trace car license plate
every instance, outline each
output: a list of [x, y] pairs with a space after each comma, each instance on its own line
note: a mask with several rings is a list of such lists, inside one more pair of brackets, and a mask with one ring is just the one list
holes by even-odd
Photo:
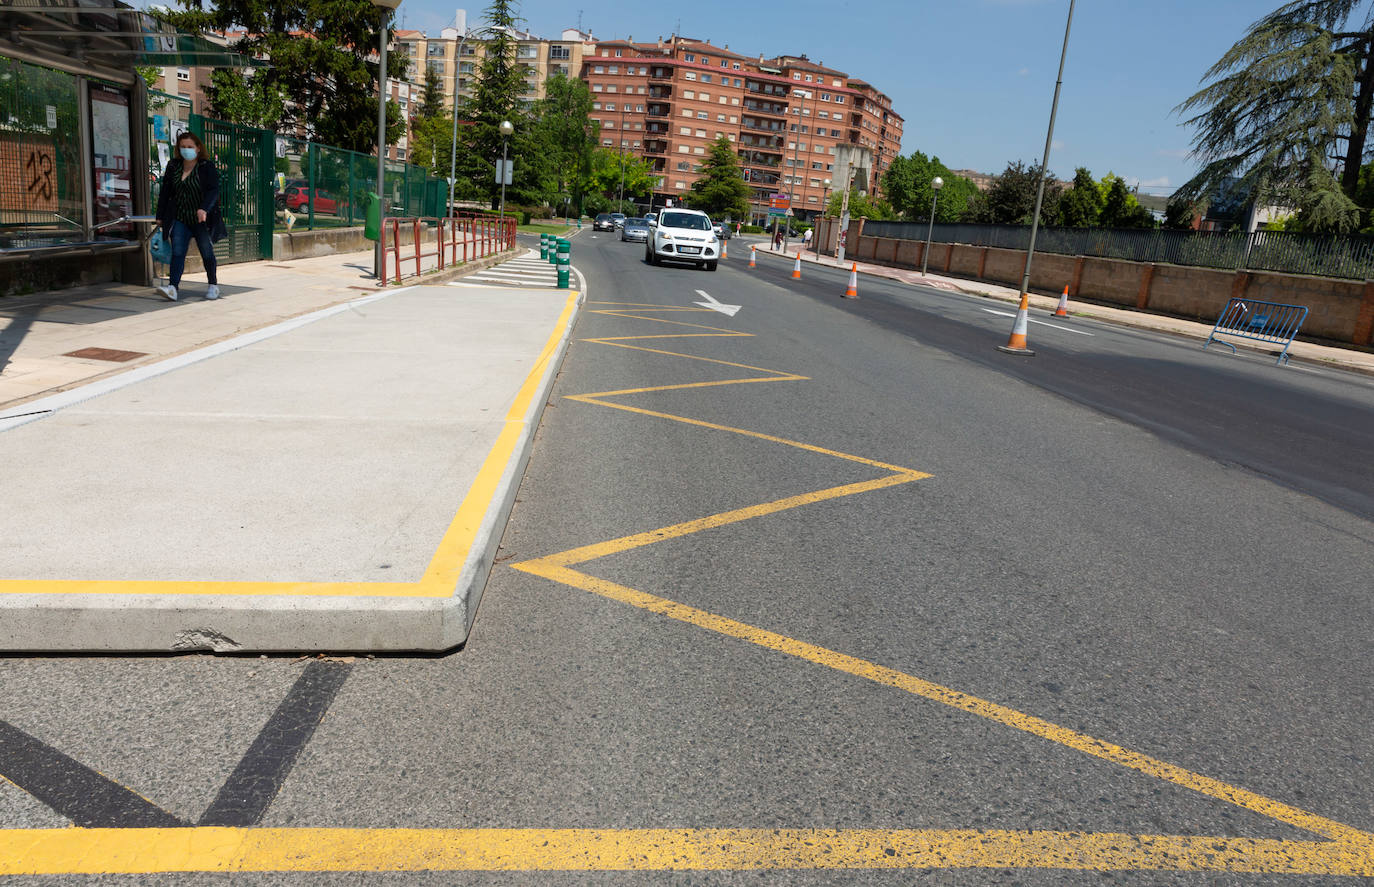
[[684, 246], [679, 248], [679, 251], [683, 254], [697, 255], [701, 253], [701, 247], [696, 247]]

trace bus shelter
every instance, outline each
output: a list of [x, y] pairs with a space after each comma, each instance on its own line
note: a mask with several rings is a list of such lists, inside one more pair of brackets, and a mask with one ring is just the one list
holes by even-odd
[[118, 0], [11, 0], [0, 6], [0, 294], [111, 280], [133, 283], [151, 283], [152, 269], [142, 244], [150, 226], [129, 219], [152, 214], [152, 183], [162, 170], [149, 128], [148, 87], [138, 71], [139, 66], [196, 66], [250, 68], [261, 64], [197, 34], [184, 33]]

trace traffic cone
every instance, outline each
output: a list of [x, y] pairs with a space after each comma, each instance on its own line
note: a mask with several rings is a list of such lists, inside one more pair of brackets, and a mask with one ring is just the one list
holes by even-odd
[[755, 257], [756, 253], [756, 246], [751, 245], [750, 250], [750, 254], [749, 258], [748, 267], [752, 268], [756, 267], [756, 261]]
[[1006, 346], [998, 346], [998, 350], [1011, 354], [1026, 356], [1034, 356], [1035, 352], [1027, 347], [1026, 332], [1027, 334], [1029, 299], [1028, 294], [1023, 292], [1019, 308], [1016, 314], [1013, 329]]
[[798, 251], [792, 275], [792, 279], [801, 279], [801, 253]]
[[1066, 285], [1060, 299], [1056, 310], [1053, 316], [1058, 317], [1068, 317], [1067, 307], [1068, 299], [1068, 286]]
[[723, 260], [728, 258], [728, 240], [721, 240], [721, 254], [720, 258]]
[[858, 299], [857, 288], [857, 263], [853, 263], [847, 289], [843, 298]]

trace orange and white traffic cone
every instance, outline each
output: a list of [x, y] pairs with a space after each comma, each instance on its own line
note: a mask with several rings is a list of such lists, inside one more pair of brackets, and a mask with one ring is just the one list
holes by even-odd
[[723, 260], [728, 258], [728, 240], [721, 240], [721, 253], [720, 258]]
[[857, 263], [853, 263], [847, 289], [843, 297], [851, 299], [858, 299], [857, 288]]
[[1068, 299], [1068, 286], [1066, 285], [1060, 299], [1056, 310], [1053, 316], [1058, 317], [1069, 317], [1067, 309]]
[[792, 274], [792, 279], [801, 279], [801, 253], [798, 251]]
[[756, 246], [751, 245], [748, 267], [752, 268], [756, 267]]
[[1034, 356], [1035, 352], [1027, 347], [1027, 336], [1029, 299], [1028, 294], [1023, 292], [1019, 308], [1015, 316], [1014, 326], [1006, 346], [998, 346], [998, 350], [1006, 353], [1024, 356]]

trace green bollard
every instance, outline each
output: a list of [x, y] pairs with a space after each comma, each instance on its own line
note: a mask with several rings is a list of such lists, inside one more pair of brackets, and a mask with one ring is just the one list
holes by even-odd
[[556, 254], [558, 245], [563, 242], [561, 238], [558, 238], [551, 235], [549, 241], [547, 259], [550, 265], [556, 265], [557, 261]]
[[581, 231], [582, 225], [582, 221], [580, 215], [577, 221], [577, 229]]
[[557, 286], [561, 289], [568, 289], [570, 280], [570, 244], [565, 240], [560, 240], [557, 249]]
[[548, 257], [548, 233], [540, 233], [540, 258], [546, 260]]

